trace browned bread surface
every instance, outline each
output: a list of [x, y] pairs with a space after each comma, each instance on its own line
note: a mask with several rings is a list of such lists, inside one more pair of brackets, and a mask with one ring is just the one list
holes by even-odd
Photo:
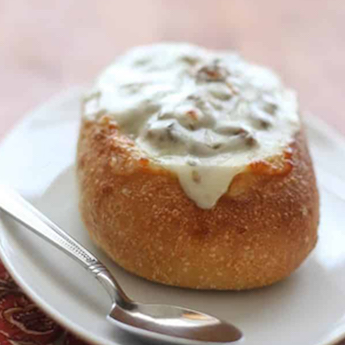
[[80, 207], [82, 218], [92, 238], [114, 261], [127, 270], [147, 279], [170, 285], [200, 289], [230, 289], [237, 290], [254, 288], [269, 285], [290, 275], [304, 260], [316, 244], [319, 215], [319, 200], [313, 168], [303, 132], [296, 134], [291, 160], [292, 169], [283, 174], [268, 173], [259, 169], [253, 169], [237, 175], [226, 194], [221, 197], [215, 207], [209, 210], [202, 209], [186, 196], [174, 174], [155, 165], [140, 152], [135, 143], [120, 132], [115, 124], [105, 117], [102, 121], [94, 122], [83, 120], [78, 147], [78, 175], [80, 194]]

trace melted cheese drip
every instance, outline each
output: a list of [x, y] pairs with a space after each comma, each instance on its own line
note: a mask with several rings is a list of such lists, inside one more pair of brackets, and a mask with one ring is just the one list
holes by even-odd
[[212, 208], [228, 189], [234, 177], [254, 161], [263, 160], [282, 153], [300, 127], [297, 102], [294, 92], [285, 89], [276, 75], [268, 69], [248, 63], [233, 53], [218, 51], [212, 51], [186, 44], [161, 44], [136, 48], [121, 57], [101, 74], [89, 96], [85, 99], [84, 116], [93, 121], [106, 114], [111, 116], [118, 124], [121, 130], [132, 138], [145, 154], [158, 164], [176, 173], [184, 192], [201, 208]]

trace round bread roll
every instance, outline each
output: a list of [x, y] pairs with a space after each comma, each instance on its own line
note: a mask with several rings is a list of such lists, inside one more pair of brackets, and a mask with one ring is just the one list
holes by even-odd
[[269, 70], [249, 63], [233, 53], [209, 50], [185, 44], [161, 44], [132, 49], [102, 73], [83, 102], [82, 117], [77, 160], [81, 216], [93, 241], [118, 264], [130, 272], [150, 280], [169, 285], [199, 289], [240, 290], [260, 287], [272, 284], [290, 275], [304, 260], [316, 245], [319, 216], [319, 198], [312, 163], [310, 158], [294, 92], [285, 88], [277, 76]]

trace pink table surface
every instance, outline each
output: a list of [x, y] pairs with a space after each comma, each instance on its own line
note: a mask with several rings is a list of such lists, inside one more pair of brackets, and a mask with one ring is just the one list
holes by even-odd
[[[131, 46], [164, 40], [187, 41], [216, 48], [227, 48], [239, 50], [246, 58], [272, 67], [278, 71], [287, 83], [298, 91], [302, 108], [322, 117], [345, 135], [345, 120], [343, 111], [345, 80], [345, 0], [322, 1], [308, 0], [157, 0], [95, 1], [89, 0], [57, 1], [35, 0], [0, 0], [0, 139], [26, 113], [56, 93], [70, 86], [91, 81], [98, 71], [107, 64], [118, 54]], [[0, 267], [0, 334], [0, 345], [9, 344], [15, 332], [18, 339], [15, 343], [21, 342], [26, 333], [11, 324], [6, 324], [8, 315], [22, 315], [20, 310], [11, 308], [12, 295], [20, 296], [24, 312], [31, 311], [34, 319], [40, 315], [41, 325], [45, 317], [36, 313], [35, 309], [8, 279], [10, 279]], [[29, 343], [48, 344], [57, 333], [60, 337], [61, 330], [49, 334], [51, 338], [29, 338]], [[68, 337], [65, 344], [77, 344], [76, 340]], [[4, 331], [15, 327], [14, 333]]]
[[345, 77], [345, 0], [302, 0], [158, 0], [94, 1], [90, 0], [56, 1], [34, 0], [0, 0], [0, 138], [27, 112], [54, 94], [71, 85], [91, 81], [100, 69], [111, 61], [115, 55], [134, 45], [164, 40], [189, 41], [217, 48], [237, 49], [247, 58], [274, 68], [282, 75], [285, 81], [299, 92], [302, 107], [325, 119], [345, 134], [345, 121], [343, 112]]

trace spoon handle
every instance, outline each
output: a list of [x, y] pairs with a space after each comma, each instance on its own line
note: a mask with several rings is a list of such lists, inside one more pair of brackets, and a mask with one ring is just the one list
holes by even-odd
[[98, 259], [79, 243], [60, 228], [24, 199], [16, 192], [5, 186], [0, 185], [0, 209], [40, 237], [44, 239], [65, 253], [84, 267], [100, 282], [109, 294], [113, 302], [120, 306], [125, 307], [132, 304], [132, 302], [123, 291], [115, 279], [108, 270]]

